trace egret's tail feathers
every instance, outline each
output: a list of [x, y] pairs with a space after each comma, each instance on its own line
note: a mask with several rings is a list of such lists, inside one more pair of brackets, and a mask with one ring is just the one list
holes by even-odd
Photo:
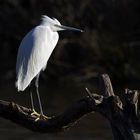
[[17, 80], [15, 84], [16, 88], [17, 86], [18, 93], [20, 91], [24, 91], [26, 87], [23, 86], [23, 84], [19, 84], [21, 83]]
[[21, 80], [20, 78], [18, 79], [17, 80], [15, 84], [16, 88], [17, 86], [18, 92], [20, 91], [24, 91], [30, 83], [32, 81], [26, 80]]
[[18, 92], [23, 91], [24, 91], [23, 87], [21, 87], [18, 81], [18, 79], [15, 83], [16, 89], [17, 87]]

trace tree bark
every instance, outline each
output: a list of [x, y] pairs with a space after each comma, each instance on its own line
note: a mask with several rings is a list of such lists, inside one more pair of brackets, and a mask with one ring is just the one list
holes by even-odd
[[113, 89], [109, 76], [107, 74], [103, 74], [102, 77], [104, 84], [104, 90], [102, 95], [97, 94], [93, 94], [86, 88], [88, 94], [89, 95], [84, 98], [80, 100], [77, 101], [60, 114], [56, 116], [48, 117], [44, 116], [40, 117], [40, 114], [35, 114], [37, 115], [31, 114], [34, 112], [29, 108], [27, 108], [19, 105], [13, 102], [9, 102], [1, 100], [0, 101], [0, 117], [10, 120], [15, 123], [27, 128], [33, 131], [36, 131], [42, 133], [48, 133], [62, 131], [74, 125], [80, 118], [89, 113], [94, 111], [99, 113], [106, 118], [107, 118], [111, 126], [113, 135], [114, 136], [114, 140], [139, 140], [140, 126], [138, 115], [138, 102], [139, 92], [136, 90], [132, 90], [126, 89], [124, 95], [124, 99], [122, 102], [120, 99], [114, 92]]

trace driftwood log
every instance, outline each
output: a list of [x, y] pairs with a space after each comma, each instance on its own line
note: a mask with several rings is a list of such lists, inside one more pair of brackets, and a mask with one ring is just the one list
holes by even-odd
[[139, 137], [140, 129], [140, 125], [138, 115], [138, 100], [139, 92], [136, 90], [132, 90], [126, 89], [124, 94], [124, 98], [122, 102], [118, 96], [116, 96], [113, 90], [111, 82], [109, 77], [107, 74], [103, 74], [102, 77], [104, 85], [104, 92], [101, 94], [93, 94], [86, 88], [88, 95], [88, 96], [74, 103], [61, 114], [57, 116], [49, 117], [48, 118], [44, 117], [41, 118], [36, 121], [40, 114], [36, 115], [30, 115], [33, 113], [31, 109], [21, 106], [13, 102], [9, 102], [0, 100], [0, 117], [2, 117], [29, 129], [33, 131], [36, 131], [42, 133], [48, 133], [61, 131], [71, 127], [72, 126], [83, 116], [91, 112], [98, 112], [103, 116], [108, 119], [109, 122], [111, 126], [113, 135], [114, 136], [114, 140], [140, 140], [140, 135]]

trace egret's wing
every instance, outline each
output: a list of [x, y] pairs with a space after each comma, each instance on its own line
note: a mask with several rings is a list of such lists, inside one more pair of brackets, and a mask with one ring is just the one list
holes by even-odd
[[58, 34], [55, 32], [50, 32], [52, 31], [48, 28], [43, 26], [37, 26], [37, 27], [27, 34], [21, 43], [18, 53], [16, 70], [17, 74], [17, 82], [16, 84], [18, 88], [18, 90], [23, 90], [29, 85], [31, 81], [36, 75], [40, 73], [41, 70], [45, 69], [47, 62], [58, 40]]
[[[30, 53], [31, 54], [33, 43], [33, 39], [32, 34], [33, 30], [31, 30], [23, 39], [19, 47], [18, 52], [16, 66], [16, 71], [17, 77], [22, 66], [25, 66], [23, 67], [27, 66], [27, 62], [29, 58]], [[24, 72], [25, 74], [25, 70], [26, 70], [24, 67]]]

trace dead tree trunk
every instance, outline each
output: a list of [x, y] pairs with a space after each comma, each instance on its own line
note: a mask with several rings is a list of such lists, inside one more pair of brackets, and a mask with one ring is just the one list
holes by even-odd
[[140, 127], [137, 110], [139, 93], [137, 90], [133, 90], [125, 89], [124, 98], [124, 99], [122, 102], [119, 97], [114, 94], [111, 82], [108, 75], [107, 74], [103, 74], [102, 76], [105, 84], [105, 90], [104, 99], [106, 95], [106, 99], [109, 100], [104, 104], [103, 105], [104, 107], [96, 111], [98, 111], [109, 120], [112, 130], [114, 138], [114, 140], [139, 140], [138, 136], [139, 134]]
[[28, 108], [24, 107], [12, 102], [2, 101], [1, 99], [0, 104], [0, 117], [2, 117], [29, 129], [33, 131], [35, 131], [43, 133], [58, 132], [70, 127], [76, 123], [76, 121], [80, 119], [80, 118], [88, 113], [93, 112], [98, 112], [106, 118], [107, 118], [111, 126], [113, 135], [114, 136], [114, 140], [139, 140], [140, 126], [139, 120], [138, 117], [138, 100], [139, 92], [136, 90], [130, 90], [126, 89], [124, 94], [124, 98], [123, 102], [121, 101], [119, 97], [114, 94], [111, 82], [109, 76], [106, 74], [102, 74], [102, 78], [104, 82], [104, 91], [102, 95], [96, 94], [92, 94], [87, 88], [88, 96], [74, 103], [61, 114], [60, 115], [47, 118], [48, 117], [43, 117], [39, 119], [36, 121], [40, 114], [32, 115], [32, 110]]

